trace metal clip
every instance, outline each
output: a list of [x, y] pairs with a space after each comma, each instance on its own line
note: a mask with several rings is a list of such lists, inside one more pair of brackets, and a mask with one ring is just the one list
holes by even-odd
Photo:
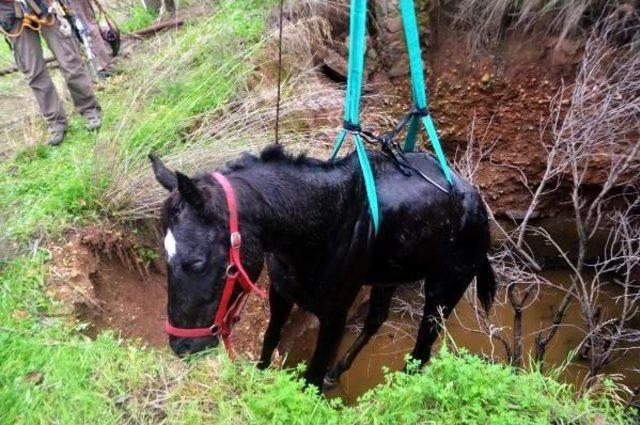
[[241, 244], [241, 236], [239, 232], [232, 232], [230, 236], [231, 247], [235, 249], [236, 249], [240, 248]]
[[227, 277], [232, 278], [238, 277], [239, 271], [238, 267], [234, 264], [229, 264], [226, 270], [226, 273]]

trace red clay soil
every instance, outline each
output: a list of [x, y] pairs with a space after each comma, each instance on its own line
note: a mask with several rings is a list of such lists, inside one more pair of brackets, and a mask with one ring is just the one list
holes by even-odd
[[[168, 348], [168, 340], [163, 328], [166, 317], [166, 273], [154, 264], [143, 273], [122, 256], [106, 254], [102, 249], [103, 245], [94, 245], [97, 240], [103, 241], [112, 240], [115, 234], [122, 240], [120, 232], [107, 231], [101, 234], [98, 228], [91, 228], [84, 231], [82, 236], [76, 234], [66, 245], [52, 248], [54, 255], [52, 272], [49, 279], [49, 292], [67, 306], [72, 306], [80, 321], [89, 324], [86, 334], [94, 338], [101, 330], [112, 329], [129, 338], [138, 338], [151, 346]], [[235, 327], [233, 340], [236, 350], [249, 359], [257, 359], [268, 320], [268, 303], [256, 297], [250, 297], [241, 320]], [[258, 283], [265, 286], [266, 280], [261, 278]]]
[[[476, 182], [481, 189], [486, 200], [497, 215], [507, 216], [516, 215], [529, 204], [530, 194], [521, 182], [523, 174], [532, 183], [536, 183], [544, 170], [546, 156], [540, 139], [548, 141], [550, 135], [542, 130], [549, 117], [550, 101], [563, 86], [572, 83], [582, 52], [581, 42], [565, 41], [556, 50], [557, 39], [506, 40], [499, 51], [472, 55], [465, 40], [452, 31], [441, 29], [426, 51], [430, 109], [441, 136], [441, 141], [450, 161], [464, 152], [471, 135], [487, 149], [493, 145], [489, 155], [481, 163], [476, 176]], [[410, 107], [410, 82], [407, 74], [391, 79], [384, 70], [394, 65], [377, 63], [377, 72], [371, 78], [376, 93], [395, 96], [396, 101], [370, 99], [364, 113], [373, 111], [399, 119]], [[546, 216], [555, 213], [553, 204], [549, 201], [540, 208]], [[424, 134], [419, 146], [427, 150], [432, 150]], [[406, 57], [395, 58], [406, 61]], [[562, 104], [569, 105], [566, 99]]]

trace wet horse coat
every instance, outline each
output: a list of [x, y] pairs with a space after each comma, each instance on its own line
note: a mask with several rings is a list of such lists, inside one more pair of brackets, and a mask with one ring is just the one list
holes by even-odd
[[[267, 367], [294, 304], [316, 315], [320, 322], [318, 341], [305, 375], [308, 382], [319, 386], [335, 381], [386, 319], [394, 288], [402, 283], [425, 279], [425, 299], [424, 314], [412, 356], [422, 362], [427, 361], [439, 329], [439, 318], [448, 316], [474, 277], [478, 278], [478, 296], [485, 308], [489, 308], [495, 292], [495, 283], [487, 255], [489, 247], [489, 230], [487, 214], [478, 190], [454, 174], [455, 190], [448, 195], [415, 174], [404, 175], [382, 154], [369, 152], [376, 179], [381, 219], [378, 235], [374, 234], [363, 182], [356, 156], [352, 154], [334, 163], [286, 155], [280, 147], [271, 146], [258, 157], [246, 155], [220, 171], [229, 179], [236, 193], [243, 244], [242, 260], [251, 278], [255, 280], [261, 272], [265, 257], [271, 282], [269, 293], [271, 316], [264, 340], [260, 366]], [[208, 326], [216, 311], [224, 281], [225, 253], [230, 246], [223, 192], [207, 174], [192, 178], [170, 172], [158, 159], [152, 157], [154, 171], [159, 182], [172, 192], [163, 209], [166, 224], [169, 279], [169, 319], [174, 325], [186, 328]], [[346, 354], [327, 374], [343, 334], [348, 310], [364, 283], [372, 287], [369, 313], [362, 333]], [[406, 155], [413, 166], [446, 188], [447, 184], [434, 158], [428, 154], [412, 153]], [[179, 354], [197, 351], [217, 344], [216, 338], [187, 339], [170, 337], [171, 347]]]

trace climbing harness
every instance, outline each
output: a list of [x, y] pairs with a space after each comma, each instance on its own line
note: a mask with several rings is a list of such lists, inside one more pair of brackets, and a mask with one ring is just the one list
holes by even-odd
[[376, 235], [379, 227], [379, 212], [374, 175], [369, 160], [363, 145], [363, 136], [370, 142], [379, 142], [387, 156], [393, 156], [397, 165], [410, 169], [443, 191], [448, 191], [412, 166], [393, 142], [398, 133], [408, 126], [403, 152], [412, 152], [415, 148], [416, 136], [422, 123], [430, 139], [438, 161], [446, 179], [453, 188], [453, 180], [432, 119], [429, 112], [415, 9], [413, 0], [400, 0], [400, 8], [409, 57], [412, 86], [412, 96], [414, 104], [412, 111], [403, 118], [393, 131], [381, 137], [373, 137], [368, 133], [364, 133], [359, 123], [359, 112], [366, 45], [366, 28], [367, 0], [351, 0], [348, 73], [343, 128], [338, 134], [330, 159], [335, 159], [348, 133], [353, 136], [356, 150], [362, 171], [371, 214]]
[[[249, 295], [255, 293], [262, 298], [266, 297], [265, 291], [257, 286], [250, 278], [242, 265], [240, 248], [242, 240], [239, 228], [237, 202], [233, 188], [227, 178], [220, 173], [215, 172], [210, 175], [222, 188], [225, 194], [229, 213], [230, 244], [228, 265], [226, 271], [226, 280], [216, 314], [212, 326], [200, 328], [179, 328], [172, 325], [167, 318], [165, 325], [165, 331], [170, 335], [182, 338], [196, 338], [220, 336], [229, 355], [233, 357], [234, 351], [231, 339], [231, 333], [233, 325], [238, 322]], [[230, 305], [231, 297], [238, 283], [242, 292]]]
[[[46, 12], [40, 4], [33, 0], [16, 0], [16, 17], [21, 20], [19, 27], [14, 33], [9, 30], [6, 30], [0, 26], [0, 32], [9, 39], [19, 37], [23, 32], [25, 28], [35, 31], [40, 31], [43, 27], [52, 26], [55, 24], [56, 20], [54, 16]], [[40, 16], [42, 13], [44, 16]]]

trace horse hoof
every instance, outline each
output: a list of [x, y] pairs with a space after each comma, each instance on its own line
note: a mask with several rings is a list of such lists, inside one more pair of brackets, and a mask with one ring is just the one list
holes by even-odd
[[336, 388], [338, 385], [338, 380], [336, 377], [335, 379], [328, 376], [325, 376], [323, 382], [323, 391], [329, 391]]

